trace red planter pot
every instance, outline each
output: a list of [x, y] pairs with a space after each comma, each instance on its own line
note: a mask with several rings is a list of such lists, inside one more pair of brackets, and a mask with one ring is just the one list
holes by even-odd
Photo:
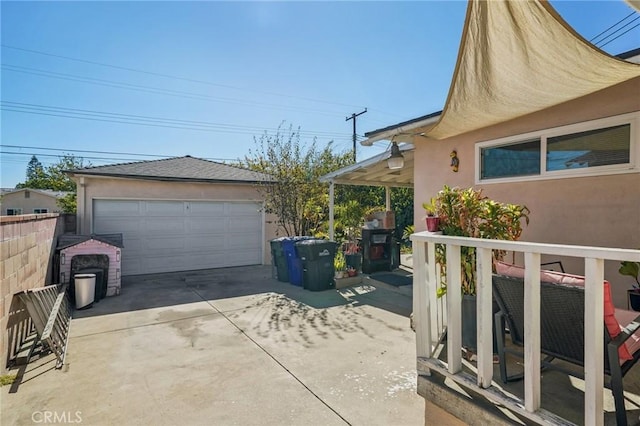
[[428, 216], [427, 215], [426, 220], [427, 231], [432, 232], [437, 232], [439, 229], [439, 217], [433, 216]]

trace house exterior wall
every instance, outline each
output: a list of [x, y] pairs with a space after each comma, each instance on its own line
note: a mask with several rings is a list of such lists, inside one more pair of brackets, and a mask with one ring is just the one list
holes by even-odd
[[22, 343], [23, 334], [29, 330], [23, 330], [27, 324], [25, 311], [13, 296], [20, 291], [44, 286], [52, 283], [52, 262], [55, 250], [57, 236], [63, 233], [64, 223], [63, 217], [55, 213], [45, 215], [26, 215], [2, 217], [0, 221], [1, 248], [0, 267], [0, 328], [1, 332], [0, 343], [0, 352], [2, 359], [0, 366], [0, 373], [4, 375], [7, 357], [14, 354], [17, 346]]
[[69, 283], [71, 278], [71, 264], [73, 257], [77, 255], [96, 254], [103, 254], [108, 256], [109, 260], [107, 291], [106, 296], [120, 295], [121, 285], [121, 263], [120, 248], [97, 240], [90, 239], [81, 243], [60, 250], [60, 272], [59, 283]]
[[57, 206], [55, 197], [43, 194], [36, 191], [28, 191], [29, 195], [29, 198], [25, 198], [25, 191], [22, 190], [6, 194], [2, 197], [1, 204], [2, 215], [7, 215], [7, 208], [22, 208], [23, 214], [33, 214], [35, 209], [48, 209], [47, 213], [61, 212], [60, 206]]
[[[475, 184], [475, 144], [480, 142], [632, 112], [640, 111], [640, 77], [602, 91], [511, 121], [443, 140], [429, 140], [423, 137], [414, 137], [415, 153], [414, 182], [415, 206], [414, 217], [416, 231], [426, 230], [422, 202], [427, 201], [445, 185], [482, 189], [484, 194], [499, 201], [526, 205], [531, 210], [529, 226], [525, 228], [521, 239], [525, 241], [627, 248], [640, 248], [640, 175], [637, 171], [616, 175], [579, 177], [506, 183]], [[631, 285], [632, 279], [618, 274], [619, 263], [605, 264], [605, 276], [612, 284], [614, 303], [619, 307], [626, 307], [626, 291]], [[583, 265], [570, 259], [561, 259], [568, 272], [583, 273]], [[460, 162], [459, 171], [455, 174], [450, 167], [450, 152], [456, 149]], [[636, 135], [635, 149], [640, 151], [640, 142]]]
[[[92, 177], [77, 177], [78, 187], [78, 206], [77, 217], [79, 234], [91, 234], [93, 229], [91, 221], [93, 214], [92, 210], [93, 200], [98, 199], [127, 199], [160, 200], [209, 201], [250, 201], [261, 202], [262, 198], [254, 186], [250, 184], [238, 184], [171, 182], [131, 179]], [[271, 264], [270, 246], [268, 241], [276, 237], [277, 227], [275, 219], [272, 215], [265, 214], [263, 257], [263, 264]]]

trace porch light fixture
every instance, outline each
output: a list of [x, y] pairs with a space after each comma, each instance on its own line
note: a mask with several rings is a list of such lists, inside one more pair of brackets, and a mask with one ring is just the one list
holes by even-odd
[[387, 160], [388, 168], [393, 170], [395, 169], [399, 169], [403, 168], [404, 164], [404, 156], [400, 151], [399, 147], [395, 141], [392, 141], [391, 151], [391, 155]]

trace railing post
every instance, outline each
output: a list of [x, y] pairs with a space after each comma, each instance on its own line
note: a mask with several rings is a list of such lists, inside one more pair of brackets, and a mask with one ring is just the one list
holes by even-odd
[[541, 343], [540, 330], [540, 253], [525, 252], [524, 257], [525, 262], [524, 291], [525, 339], [525, 375], [524, 382], [525, 404], [525, 409], [530, 412], [534, 412], [540, 408], [540, 397], [541, 393], [540, 380], [540, 363], [541, 359], [540, 352]]
[[426, 257], [426, 267], [425, 269], [427, 285], [427, 296], [429, 300], [429, 309], [431, 325], [431, 339], [430, 341], [434, 348], [441, 336], [442, 330], [439, 319], [439, 315], [437, 291], [439, 284], [439, 278], [436, 271], [435, 243], [429, 242], [425, 244], [427, 248]]
[[413, 248], [414, 273], [413, 282], [413, 318], [416, 336], [416, 347], [417, 357], [423, 357], [428, 358], [432, 356], [431, 316], [430, 311], [436, 307], [430, 306], [428, 292], [432, 290], [426, 276], [426, 272], [429, 267], [426, 263], [425, 248], [426, 243], [423, 241], [416, 241], [414, 240], [412, 244]]
[[603, 259], [585, 258], [585, 310], [584, 314], [585, 326], [584, 366], [585, 376], [585, 424], [599, 426], [603, 425], [604, 420], [603, 405], [604, 369], [604, 349], [603, 345], [604, 337], [604, 294], [603, 290], [604, 274], [604, 263]]
[[462, 370], [462, 366], [461, 352], [462, 346], [462, 318], [461, 307], [462, 303], [461, 288], [461, 254], [459, 245], [446, 244], [447, 286], [447, 347], [448, 369], [449, 373], [455, 374]]
[[477, 354], [478, 358], [477, 365], [478, 370], [477, 385], [483, 388], [488, 388], [491, 384], [493, 376], [493, 337], [492, 280], [492, 250], [485, 248], [477, 248], [477, 266], [477, 282], [476, 286], [477, 302]]

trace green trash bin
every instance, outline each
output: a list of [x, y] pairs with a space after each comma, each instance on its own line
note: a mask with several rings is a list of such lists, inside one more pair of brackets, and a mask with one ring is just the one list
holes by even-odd
[[280, 237], [270, 241], [272, 260], [275, 266], [276, 270], [276, 277], [278, 281], [285, 282], [289, 282], [289, 277], [287, 265], [287, 262], [282, 243], [283, 241], [288, 239], [288, 237]]
[[334, 277], [335, 273], [334, 264], [334, 260], [336, 252], [336, 243], [326, 240], [314, 239], [316, 240], [306, 240], [298, 242], [295, 245], [298, 255], [302, 261], [303, 271], [303, 288], [313, 291], [321, 291], [329, 289], [335, 286]]

